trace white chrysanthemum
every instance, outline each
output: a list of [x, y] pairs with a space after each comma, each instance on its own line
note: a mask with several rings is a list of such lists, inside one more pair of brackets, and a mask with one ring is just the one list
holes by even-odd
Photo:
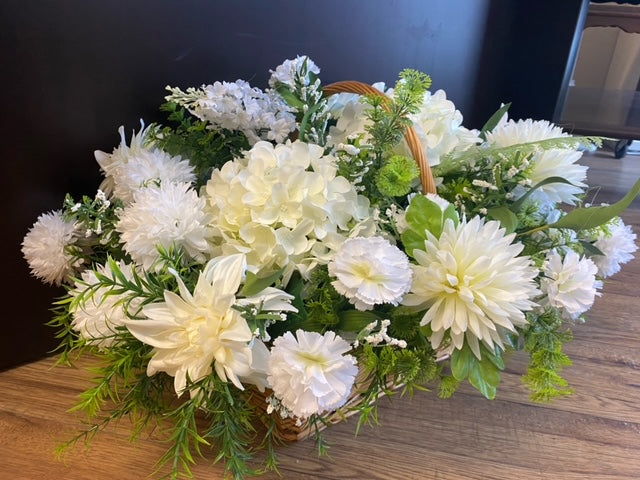
[[371, 310], [375, 304], [389, 303], [396, 306], [410, 287], [412, 274], [407, 256], [399, 249], [382, 237], [357, 237], [349, 239], [343, 243], [338, 252], [328, 265], [329, 275], [337, 279], [332, 283], [337, 292], [345, 296], [359, 310]]
[[522, 244], [513, 242], [515, 234], [505, 235], [505, 231], [496, 220], [487, 222], [476, 216], [467, 222], [463, 221], [456, 227], [450, 219], [445, 220], [442, 234], [439, 239], [426, 231], [425, 251], [413, 250], [418, 265], [413, 266], [414, 278], [410, 293], [405, 296], [404, 304], [428, 309], [421, 321], [422, 325], [430, 324], [433, 333], [431, 338], [432, 348], [438, 348], [448, 332], [455, 349], [461, 349], [465, 339], [476, 356], [480, 358], [479, 339], [492, 351], [496, 345], [503, 348], [503, 330], [515, 331], [515, 326], [522, 326], [527, 322], [523, 312], [536, 306], [531, 299], [541, 292], [537, 290], [534, 280], [538, 273], [527, 256], [519, 256], [523, 248]]
[[367, 198], [358, 195], [352, 185], [344, 178], [337, 175], [333, 156], [324, 156], [323, 147], [297, 142], [274, 146], [267, 142], [258, 142], [244, 157], [228, 162], [220, 169], [215, 169], [206, 187], [209, 212], [213, 218], [212, 226], [220, 255], [241, 252], [247, 255], [248, 263], [256, 269], [273, 266], [296, 268], [302, 272], [330, 249], [335, 249], [344, 241], [355, 220], [370, 218]]
[[507, 120], [505, 115], [500, 123], [490, 132], [486, 132], [486, 139], [488, 144], [499, 147], [506, 147], [519, 144], [539, 141], [554, 138], [570, 136], [559, 127], [545, 120], [535, 121], [531, 119], [522, 119], [515, 121], [512, 119]]
[[192, 295], [181, 279], [177, 277], [180, 295], [166, 290], [163, 302], [146, 305], [142, 310], [147, 320], [129, 320], [124, 322], [130, 332], [141, 341], [154, 347], [152, 357], [148, 364], [147, 372], [149, 376], [161, 371], [174, 377], [174, 387], [179, 396], [187, 385], [187, 376], [193, 383], [210, 374], [213, 366], [218, 376], [225, 381], [231, 381], [237, 388], [244, 389], [238, 377], [252, 375], [252, 352], [249, 344], [253, 337], [251, 330], [239, 311], [233, 308], [236, 302], [236, 294], [243, 278], [246, 265], [242, 254], [212, 259], [200, 274]]
[[[443, 155], [450, 153], [454, 150], [463, 151], [475, 144], [480, 143], [478, 132], [469, 130], [462, 126], [462, 115], [451, 101], [447, 99], [444, 90], [438, 90], [434, 93], [425, 92], [423, 102], [418, 113], [408, 116], [426, 153], [430, 165], [438, 165]], [[366, 128], [370, 123], [365, 113], [369, 106], [363, 103], [359, 97], [352, 94], [342, 94], [330, 100], [330, 109], [337, 120], [336, 125], [330, 128], [330, 140], [333, 145], [344, 143], [356, 136], [362, 136], [367, 142]], [[385, 90], [383, 82], [372, 85], [393, 99], [394, 89]], [[411, 154], [404, 140], [398, 147], [398, 153], [410, 156]]]
[[581, 257], [574, 251], [569, 249], [562, 255], [555, 248], [547, 257], [543, 270], [544, 275], [540, 283], [542, 291], [547, 294], [547, 300], [550, 305], [561, 309], [567, 317], [574, 319], [592, 307], [598, 289], [602, 288], [602, 282], [596, 279], [597, 267], [591, 260], [585, 257]]
[[70, 251], [75, 242], [76, 228], [75, 223], [66, 221], [63, 217], [61, 211], [57, 210], [40, 215], [22, 241], [22, 252], [30, 267], [32, 275], [47, 283], [59, 285], [75, 272], [78, 266], [82, 263], [82, 259], [75, 258]]
[[306, 418], [314, 414], [337, 409], [345, 403], [353, 386], [357, 372], [356, 359], [350, 355], [345, 355], [351, 348], [350, 344], [330, 330], [323, 335], [297, 329], [295, 338], [290, 331], [275, 340], [270, 354], [268, 379], [274, 394], [286, 408], [299, 418]]
[[134, 192], [152, 183], [177, 182], [192, 183], [195, 179], [194, 168], [188, 161], [182, 160], [180, 156], [174, 157], [161, 150], [150, 145], [145, 145], [150, 127], [144, 128], [144, 124], [141, 124], [141, 129], [137, 134], [134, 132], [129, 146], [127, 146], [123, 126], [118, 129], [121, 139], [121, 144], [110, 154], [100, 151], [95, 151], [94, 155], [104, 174], [105, 178], [100, 186], [104, 192], [121, 200], [126, 204], [132, 203]]
[[295, 78], [301, 75], [305, 75], [304, 84], [307, 85], [310, 83], [309, 72], [318, 75], [320, 71], [316, 64], [307, 56], [298, 56], [294, 59], [288, 59], [278, 66], [275, 71], [271, 70], [271, 76], [268, 83], [271, 88], [275, 88], [279, 82], [287, 85], [293, 89], [295, 86]]
[[198, 195], [190, 185], [185, 183], [163, 183], [158, 186], [150, 186], [134, 193], [134, 202], [124, 208], [116, 225], [116, 230], [120, 232], [125, 251], [130, 254], [132, 260], [150, 270], [159, 258], [158, 245], [168, 249], [172, 246], [182, 248], [189, 258], [204, 262], [211, 248], [207, 242], [209, 217], [205, 213], [206, 200]]
[[594, 244], [604, 255], [595, 255], [591, 258], [598, 268], [598, 274], [604, 277], [609, 277], [619, 272], [622, 264], [629, 262], [634, 258], [633, 254], [638, 248], [635, 242], [637, 237], [630, 226], [625, 224], [621, 218], [617, 217], [606, 225], [608, 227], [601, 232]]
[[[94, 287], [99, 283], [96, 272], [114, 280], [115, 274], [107, 264], [106, 266], [98, 266], [97, 270], [85, 270], [82, 274], [82, 280], [75, 283], [75, 287], [70, 292], [70, 296], [77, 297], [83, 293], [84, 297], [71, 311], [73, 318], [71, 325], [88, 343], [101, 348], [107, 348], [113, 346], [116, 342], [116, 328], [124, 325], [124, 321], [132, 316], [139, 314], [142, 298], [132, 297], [115, 292], [113, 288], [104, 286]], [[117, 263], [119, 269], [125, 277], [130, 280], [133, 278], [132, 267], [122, 261]]]

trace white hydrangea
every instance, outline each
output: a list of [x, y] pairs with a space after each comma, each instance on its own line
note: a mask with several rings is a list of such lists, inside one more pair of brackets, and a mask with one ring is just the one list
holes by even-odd
[[604, 255], [595, 255], [591, 257], [598, 268], [598, 274], [603, 277], [609, 277], [619, 272], [622, 264], [629, 262], [634, 258], [634, 253], [638, 248], [636, 241], [637, 236], [629, 225], [626, 225], [620, 217], [616, 217], [603, 228], [593, 245], [600, 250]]
[[602, 288], [602, 282], [596, 279], [597, 267], [589, 258], [581, 257], [573, 250], [567, 249], [562, 253], [555, 249], [548, 254], [543, 269], [543, 276], [540, 282], [541, 289], [547, 296], [547, 301], [550, 305], [561, 309], [564, 315], [574, 320], [581, 314], [590, 309], [594, 302], [596, 295], [599, 295], [598, 289]]
[[[71, 323], [72, 327], [88, 343], [101, 348], [107, 348], [116, 344], [116, 328], [124, 325], [124, 321], [139, 314], [143, 299], [115, 292], [113, 287], [101, 286], [96, 288], [99, 282], [96, 272], [114, 280], [116, 276], [108, 264], [103, 266], [99, 265], [96, 270], [88, 269], [83, 272], [81, 281], [76, 281], [74, 288], [69, 292], [72, 297], [84, 296], [83, 301], [79, 301], [71, 311], [73, 318]], [[121, 261], [117, 263], [120, 272], [129, 280], [133, 278], [132, 266]]]
[[357, 237], [346, 240], [328, 265], [329, 276], [336, 278], [332, 283], [337, 292], [345, 296], [359, 310], [371, 310], [376, 304], [389, 303], [396, 306], [411, 286], [412, 274], [408, 258], [401, 250], [382, 237]]
[[30, 267], [32, 275], [49, 284], [61, 285], [65, 281], [75, 272], [82, 263], [82, 259], [76, 258], [71, 251], [75, 246], [77, 230], [75, 222], [68, 222], [63, 218], [61, 209], [47, 213], [41, 214], [25, 236], [22, 243], [22, 253]]
[[110, 154], [100, 151], [95, 151], [94, 155], [104, 174], [104, 179], [100, 187], [106, 194], [114, 196], [127, 204], [132, 202], [134, 193], [138, 190], [152, 183], [171, 182], [181, 182], [190, 183], [195, 181], [194, 169], [190, 162], [178, 156], [174, 157], [158, 148], [148, 144], [148, 136], [150, 127], [144, 128], [142, 121], [139, 133], [133, 133], [129, 147], [127, 144], [123, 126], [118, 129], [121, 139], [120, 145]]
[[275, 396], [280, 400], [281, 404], [301, 419], [316, 414], [337, 409], [346, 402], [353, 386], [358, 369], [354, 356], [345, 354], [351, 349], [351, 345], [331, 330], [323, 335], [315, 332], [308, 332], [298, 329], [294, 336], [290, 331], [275, 339], [269, 360], [269, 371], [268, 380]]
[[352, 185], [344, 178], [337, 175], [333, 156], [324, 156], [323, 147], [297, 141], [275, 146], [267, 142], [259, 142], [241, 158], [229, 162], [214, 171], [206, 187], [208, 210], [212, 218], [213, 237], [217, 245], [216, 254], [245, 253], [249, 264], [255, 269], [274, 266], [297, 269], [303, 273], [319, 261], [326, 263], [329, 250], [337, 248], [345, 239], [356, 221], [371, 222], [367, 198], [358, 195]]
[[116, 230], [120, 233], [124, 248], [134, 262], [141, 265], [146, 269], [152, 269], [159, 258], [158, 245], [168, 249], [172, 247], [181, 247], [188, 258], [203, 262], [209, 257], [210, 246], [207, 240], [209, 233], [208, 224], [210, 219], [205, 212], [206, 200], [198, 195], [190, 185], [185, 183], [164, 183], [139, 190], [134, 194], [134, 201], [123, 210], [116, 225]]
[[226, 129], [242, 131], [247, 137], [250, 144], [254, 144], [261, 140], [268, 140], [280, 143], [286, 140], [289, 134], [296, 129], [296, 121], [291, 109], [277, 93], [273, 91], [264, 92], [243, 80], [238, 80], [234, 82], [216, 82], [211, 85], [203, 86], [200, 90], [190, 89], [185, 93], [176, 88], [168, 88], [173, 93], [165, 98], [174, 101], [188, 108], [190, 112], [200, 119], [208, 121], [215, 126]]

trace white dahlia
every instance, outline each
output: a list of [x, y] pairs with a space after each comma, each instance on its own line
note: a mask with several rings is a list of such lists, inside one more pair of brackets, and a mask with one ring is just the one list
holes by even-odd
[[595, 255], [591, 258], [598, 268], [598, 274], [603, 277], [609, 277], [619, 272], [622, 264], [626, 263], [634, 258], [634, 253], [638, 248], [635, 242], [637, 237], [630, 226], [625, 224], [621, 218], [617, 217], [606, 225], [606, 227], [600, 234], [594, 244], [604, 255]]
[[256, 269], [273, 266], [294, 268], [303, 271], [325, 256], [329, 250], [337, 248], [346, 238], [355, 222], [370, 218], [367, 199], [357, 194], [353, 186], [344, 178], [337, 175], [333, 156], [324, 156], [323, 147], [297, 141], [275, 146], [267, 142], [259, 142], [243, 157], [226, 163], [221, 169], [215, 169], [206, 187], [209, 213], [213, 219], [211, 224], [217, 254], [246, 253], [249, 265]]
[[548, 255], [543, 268], [543, 277], [540, 283], [542, 291], [547, 295], [547, 301], [552, 307], [560, 308], [568, 318], [575, 319], [581, 314], [590, 309], [594, 302], [596, 295], [599, 295], [598, 289], [602, 288], [602, 281], [596, 280], [597, 266], [588, 258], [579, 256], [574, 250], [567, 249], [563, 254], [554, 248]]
[[498, 147], [506, 147], [519, 144], [539, 141], [554, 138], [570, 136], [559, 127], [548, 121], [544, 120], [535, 121], [531, 119], [522, 119], [515, 121], [512, 119], [507, 120], [506, 114], [496, 127], [490, 132], [486, 132], [486, 139], [488, 144]]
[[537, 289], [534, 280], [538, 273], [527, 256], [519, 256], [523, 248], [522, 244], [513, 242], [515, 234], [505, 235], [505, 231], [496, 220], [487, 222], [477, 216], [456, 226], [451, 219], [446, 219], [440, 239], [426, 231], [425, 251], [413, 250], [418, 265], [413, 266], [414, 276], [411, 290], [405, 297], [404, 304], [426, 309], [421, 325], [430, 325], [433, 333], [430, 340], [434, 348], [439, 348], [447, 333], [455, 349], [462, 349], [465, 339], [476, 356], [480, 358], [479, 339], [492, 352], [496, 345], [503, 349], [503, 331], [515, 331], [515, 327], [526, 324], [524, 311], [532, 309], [536, 305], [531, 299], [540, 293]]
[[343, 405], [348, 398], [358, 370], [355, 357], [346, 354], [351, 348], [350, 344], [330, 330], [323, 335], [315, 332], [308, 332], [298, 329], [295, 337], [291, 332], [287, 332], [282, 336], [275, 339], [269, 361], [269, 374], [268, 379], [274, 394], [286, 408], [299, 418], [306, 418], [311, 415], [336, 409]]
[[137, 134], [134, 132], [129, 146], [127, 146], [123, 126], [118, 129], [121, 139], [121, 144], [110, 154], [100, 151], [94, 151], [95, 157], [105, 176], [100, 188], [106, 193], [123, 201], [125, 205], [133, 201], [134, 192], [152, 183], [177, 182], [191, 183], [195, 180], [194, 167], [186, 160], [182, 160], [180, 156], [173, 157], [160, 149], [147, 144], [150, 126], [144, 129], [144, 124], [141, 124], [141, 129]]
[[236, 387], [243, 389], [239, 377], [252, 375], [252, 352], [250, 345], [253, 335], [246, 321], [238, 310], [234, 308], [237, 292], [245, 273], [245, 261], [242, 255], [227, 256], [211, 260], [200, 274], [192, 295], [177, 275], [180, 295], [165, 290], [163, 302], [146, 305], [143, 309], [144, 320], [126, 320], [125, 324], [131, 333], [141, 341], [153, 347], [153, 354], [147, 369], [148, 376], [161, 371], [174, 377], [174, 387], [179, 396], [187, 386], [187, 376], [193, 383], [212, 373], [212, 366], [223, 381], [231, 381]]
[[76, 239], [76, 227], [75, 222], [69, 222], [64, 219], [61, 210], [46, 213], [41, 214], [25, 236], [22, 243], [22, 253], [30, 267], [32, 275], [47, 283], [58, 285], [67, 280], [77, 269], [83, 260], [75, 257], [72, 252]]
[[131, 256], [132, 260], [147, 269], [151, 269], [159, 258], [158, 245], [168, 249], [173, 246], [182, 248], [188, 257], [202, 262], [206, 261], [210, 248], [207, 241], [208, 231], [208, 217], [205, 212], [206, 200], [198, 195], [190, 185], [185, 183], [161, 183], [159, 186], [155, 185], [139, 190], [134, 194], [134, 201], [123, 210], [116, 225], [116, 230], [120, 232], [125, 251]]
[[[108, 264], [104, 266], [99, 266], [96, 270], [88, 269], [83, 272], [81, 281], [75, 281], [75, 286], [69, 293], [73, 298], [83, 294], [83, 299], [77, 303], [71, 311], [73, 318], [71, 325], [87, 343], [102, 348], [112, 347], [116, 342], [117, 327], [124, 326], [124, 321], [131, 317], [139, 314], [142, 301], [141, 297], [133, 297], [116, 292], [117, 287], [95, 286], [100, 283], [96, 273], [115, 280], [115, 275]], [[121, 261], [117, 264], [121, 273], [130, 281], [133, 277], [132, 266]]]
[[331, 283], [337, 292], [345, 296], [359, 310], [371, 310], [376, 304], [389, 303], [396, 306], [410, 287], [412, 274], [408, 258], [402, 251], [387, 240], [380, 237], [355, 237], [344, 242], [335, 256], [328, 265], [329, 275], [337, 279]]

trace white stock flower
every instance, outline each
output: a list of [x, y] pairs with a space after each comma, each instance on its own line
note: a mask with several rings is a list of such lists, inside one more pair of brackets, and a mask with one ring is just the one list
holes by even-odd
[[635, 242], [637, 237], [630, 226], [625, 224], [621, 218], [617, 217], [607, 224], [607, 228], [602, 231], [593, 245], [605, 255], [595, 255], [591, 257], [598, 268], [598, 274], [604, 277], [609, 277], [619, 272], [622, 264], [629, 262], [634, 258], [633, 254], [638, 248]]
[[256, 87], [252, 87], [245, 80], [238, 80], [234, 82], [216, 82], [211, 85], [204, 86], [202, 90], [190, 92], [194, 95], [193, 100], [185, 106], [198, 118], [208, 121], [221, 128], [232, 130], [240, 130], [246, 135], [251, 146], [261, 140], [272, 140], [279, 143], [285, 141], [290, 133], [295, 130], [296, 126], [295, 116], [291, 113], [291, 109], [276, 92], [264, 92]]
[[541, 289], [547, 296], [547, 301], [551, 306], [562, 309], [564, 314], [571, 319], [575, 319], [581, 314], [590, 309], [594, 302], [598, 289], [602, 288], [602, 282], [596, 279], [597, 267], [591, 260], [585, 257], [580, 257], [574, 250], [566, 249], [563, 255], [554, 248], [548, 255], [543, 268], [543, 277], [540, 282]]
[[76, 226], [74, 222], [68, 222], [63, 218], [61, 209], [47, 213], [41, 214], [25, 236], [22, 243], [22, 253], [30, 267], [32, 275], [49, 284], [59, 285], [75, 272], [78, 266], [82, 263], [82, 259], [76, 259], [69, 250], [73, 248], [76, 238]]
[[206, 200], [198, 195], [190, 185], [185, 183], [163, 183], [159, 186], [153, 185], [135, 192], [134, 201], [123, 210], [116, 225], [116, 230], [120, 232], [125, 251], [130, 254], [132, 260], [147, 269], [151, 269], [159, 258], [158, 245], [168, 249], [172, 246], [182, 247], [188, 257], [203, 262], [207, 259], [210, 248], [207, 241], [208, 231], [208, 218], [205, 212]]
[[178, 182], [192, 183], [195, 179], [194, 169], [188, 160], [182, 160], [180, 156], [174, 157], [163, 151], [151, 145], [145, 145], [150, 127], [144, 128], [144, 124], [141, 124], [141, 129], [137, 134], [134, 132], [129, 146], [127, 146], [123, 126], [118, 129], [121, 139], [121, 144], [110, 154], [100, 151], [94, 151], [95, 157], [103, 172], [105, 177], [100, 187], [104, 192], [121, 200], [126, 204], [131, 203], [135, 192], [151, 183]]
[[307, 56], [298, 56], [294, 59], [288, 59], [278, 66], [275, 71], [271, 70], [271, 76], [268, 83], [271, 88], [275, 88], [278, 82], [285, 84], [292, 88], [295, 88], [295, 78], [303, 73], [303, 69], [306, 61], [306, 75], [304, 84], [307, 85], [310, 83], [309, 72], [318, 75], [320, 71], [316, 64]]
[[165, 290], [163, 302], [146, 305], [142, 313], [149, 319], [125, 321], [127, 328], [139, 340], [153, 347], [153, 355], [148, 364], [147, 372], [150, 376], [161, 371], [174, 377], [174, 387], [179, 396], [187, 386], [187, 376], [193, 383], [212, 373], [212, 366], [223, 381], [230, 381], [238, 388], [243, 389], [239, 377], [250, 377], [252, 373], [252, 351], [249, 344], [254, 337], [247, 323], [238, 310], [233, 308], [236, 302], [236, 294], [243, 278], [246, 265], [243, 255], [226, 256], [211, 260], [200, 274], [192, 295], [181, 279], [177, 277], [180, 295]]
[[268, 380], [275, 395], [287, 409], [300, 418], [306, 418], [314, 414], [337, 409], [345, 403], [348, 398], [358, 370], [355, 357], [346, 354], [351, 348], [350, 344], [330, 330], [323, 335], [315, 332], [308, 332], [298, 329], [295, 337], [291, 332], [287, 332], [282, 336], [275, 339], [270, 355]]
[[345, 296], [359, 310], [371, 310], [376, 304], [389, 303], [396, 306], [410, 287], [412, 274], [408, 258], [402, 251], [385, 239], [380, 237], [357, 237], [346, 240], [328, 265], [329, 275], [337, 279], [331, 283], [337, 292]]
[[[97, 270], [88, 269], [83, 272], [81, 281], [75, 281], [75, 287], [69, 292], [72, 297], [84, 296], [71, 311], [73, 318], [71, 325], [89, 344], [102, 348], [112, 347], [116, 342], [116, 328], [124, 325], [125, 320], [140, 313], [142, 298], [115, 292], [119, 287], [96, 286], [99, 282], [96, 272], [114, 280], [115, 275], [108, 264], [103, 266], [98, 266]], [[122, 274], [130, 281], [133, 277], [132, 266], [121, 261], [117, 265]]]
[[213, 236], [220, 254], [245, 253], [250, 266], [257, 270], [272, 266], [302, 269], [326, 255], [327, 250], [337, 248], [347, 236], [353, 222], [369, 218], [368, 203], [345, 178], [337, 176], [333, 157], [324, 155], [322, 147], [297, 141], [275, 146], [267, 142], [258, 142], [245, 156], [226, 163], [221, 169], [215, 169], [206, 187], [208, 210], [212, 217]]
[[480, 358], [479, 339], [492, 351], [497, 346], [503, 348], [503, 330], [513, 331], [527, 322], [523, 312], [536, 306], [530, 299], [539, 294], [534, 281], [538, 271], [527, 256], [519, 256], [524, 245], [513, 242], [515, 234], [505, 235], [505, 231], [496, 220], [487, 222], [477, 216], [467, 222], [463, 220], [456, 228], [450, 219], [446, 220], [440, 238], [434, 237], [430, 232], [426, 231], [425, 251], [413, 250], [418, 265], [413, 265], [414, 277], [410, 293], [405, 296], [404, 304], [426, 309], [421, 325], [430, 325], [433, 333], [430, 340], [434, 349], [438, 348], [448, 332], [455, 349], [461, 349], [465, 339], [476, 356]]

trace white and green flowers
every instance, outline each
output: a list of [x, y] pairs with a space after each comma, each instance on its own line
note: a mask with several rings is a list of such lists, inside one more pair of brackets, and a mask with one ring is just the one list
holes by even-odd
[[[66, 198], [62, 209], [40, 216], [25, 237], [21, 248], [34, 276], [47, 283], [67, 287], [51, 324], [59, 327], [63, 362], [73, 353], [90, 353], [103, 359], [97, 383], [85, 392], [80, 407], [95, 417], [107, 397], [115, 400], [113, 419], [134, 411], [140, 428], [154, 417], [175, 421], [174, 441], [163, 460], [173, 465], [173, 476], [188, 472], [194, 445], [215, 444], [237, 479], [250, 474], [248, 441], [256, 434], [251, 423], [266, 423], [265, 445], [275, 443], [283, 416], [318, 432], [330, 411], [359, 412], [361, 423], [372, 419], [379, 393], [403, 385], [409, 390], [439, 383], [442, 397], [465, 379], [489, 399], [496, 396], [507, 352], [524, 346], [532, 360], [525, 380], [537, 401], [566, 394], [560, 374], [564, 333], [592, 307], [605, 278], [617, 273], [637, 250], [635, 233], [619, 217], [640, 190], [640, 182], [615, 205], [587, 207], [586, 167], [580, 164], [583, 146], [596, 145], [599, 139], [571, 136], [548, 121], [508, 120], [505, 105], [480, 130], [463, 127], [463, 117], [442, 89], [431, 93], [429, 77], [406, 69], [395, 87], [367, 97], [344, 92], [327, 99], [318, 66], [303, 55], [274, 68], [266, 91], [241, 80], [182, 90], [170, 87], [163, 109], [170, 115], [165, 125], [142, 126], [128, 144], [121, 126], [119, 145], [110, 153], [94, 153], [104, 179], [95, 198]], [[436, 179], [437, 192], [423, 192], [421, 174], [402, 135], [411, 127]], [[202, 411], [210, 426], [199, 432], [194, 415]], [[267, 465], [276, 464], [269, 448]]]

